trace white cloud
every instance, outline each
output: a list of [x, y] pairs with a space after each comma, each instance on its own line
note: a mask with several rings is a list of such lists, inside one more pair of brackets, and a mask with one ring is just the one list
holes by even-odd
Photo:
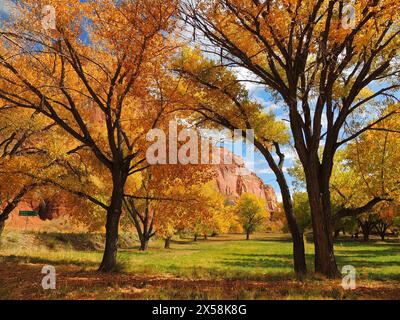
[[263, 107], [268, 112], [273, 112], [279, 109], [281, 109], [284, 107], [282, 106], [264, 98], [259, 96], [255, 96], [257, 97], [253, 97], [254, 101], [255, 101]]
[[264, 168], [264, 169], [257, 170], [256, 172], [259, 174], [265, 174], [269, 175], [270, 174], [274, 174], [272, 170], [273, 169], [268, 168]]
[[256, 83], [256, 82], [261, 80], [257, 77], [251, 72], [245, 68], [241, 67], [239, 67], [234, 69], [235, 73], [237, 74], [238, 80], [241, 80], [243, 84], [249, 92], [250, 96], [256, 95], [255, 94], [259, 91], [263, 91], [265, 90], [265, 86], [261, 84]]
[[298, 156], [296, 151], [294, 147], [290, 146], [286, 146], [282, 148], [282, 152], [285, 156], [285, 160], [288, 161], [293, 162], [298, 159]]

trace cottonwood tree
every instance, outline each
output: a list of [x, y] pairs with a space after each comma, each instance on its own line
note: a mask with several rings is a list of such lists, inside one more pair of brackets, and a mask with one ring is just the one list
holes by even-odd
[[180, 88], [184, 95], [188, 95], [193, 98], [185, 103], [185, 107], [180, 109], [189, 110], [189, 115], [194, 123], [205, 128], [225, 128], [233, 132], [237, 129], [243, 129], [244, 138], [246, 138], [246, 129], [254, 129], [254, 145], [264, 157], [269, 166], [275, 175], [282, 195], [284, 212], [293, 242], [294, 269], [296, 274], [301, 275], [306, 273], [306, 264], [303, 235], [300, 231], [293, 209], [293, 204], [290, 189], [284, 173], [285, 157], [281, 147], [288, 143], [287, 129], [283, 122], [276, 120], [274, 115], [263, 110], [262, 106], [250, 99], [246, 90], [232, 71], [212, 60], [203, 57], [200, 51], [186, 48], [181, 51], [181, 56], [174, 62], [172, 68], [179, 74], [181, 84]]
[[382, 207], [379, 212], [379, 218], [377, 223], [375, 227], [376, 231], [379, 235], [381, 239], [381, 240], [385, 240], [386, 235], [389, 230], [396, 225], [396, 218], [399, 217], [399, 211], [397, 207], [393, 205], [388, 205]]
[[260, 198], [253, 194], [243, 193], [239, 199], [236, 205], [236, 211], [238, 215], [244, 229], [246, 233], [246, 240], [250, 240], [250, 235], [259, 228], [263, 222], [266, 222], [266, 219], [270, 216], [266, 209], [266, 204], [264, 200]]
[[215, 182], [199, 181], [183, 188], [179, 186], [181, 195], [176, 194], [177, 190], [170, 190], [170, 197], [177, 199], [186, 199], [183, 201], [169, 201], [166, 203], [158, 202], [157, 205], [161, 213], [156, 217], [155, 224], [157, 234], [165, 239], [165, 248], [169, 250], [171, 241], [174, 235], [184, 232], [193, 232], [197, 234], [205, 235], [214, 231], [219, 232], [227, 231], [223, 227], [230, 223], [228, 216], [224, 210], [223, 197], [214, 187]]
[[379, 219], [379, 215], [374, 212], [368, 212], [370, 213], [365, 213], [361, 215], [357, 218], [357, 222], [360, 228], [363, 235], [363, 241], [367, 242], [370, 238], [370, 235], [375, 228], [376, 225]]
[[202, 206], [200, 196], [200, 192], [201, 186], [211, 179], [213, 176], [207, 165], [158, 164], [151, 166], [141, 173], [140, 183], [140, 187], [132, 190], [132, 194], [126, 194], [124, 200], [124, 208], [131, 219], [136, 229], [139, 239], [141, 243], [140, 250], [145, 251], [148, 247], [149, 240], [155, 235], [169, 239], [179, 230], [192, 221], [194, 215], [203, 213], [197, 211], [193, 208]]
[[199, 184], [193, 186], [193, 190], [198, 196], [198, 205], [188, 209], [190, 213], [191, 218], [185, 226], [183, 231], [192, 233], [194, 236], [194, 241], [197, 241], [199, 236], [203, 236], [204, 240], [207, 240], [209, 235], [224, 233], [228, 232], [233, 224], [234, 225], [236, 221], [233, 209], [226, 205], [226, 201], [225, 196], [220, 193], [214, 180], [207, 183]]
[[[27, 109], [45, 116], [53, 121], [80, 144], [77, 148], [89, 151], [102, 165], [110, 179], [109, 195], [104, 207], [107, 211], [105, 251], [99, 270], [105, 272], [112, 271], [116, 265], [118, 230], [127, 178], [145, 167], [145, 134], [150, 128], [155, 127], [163, 111], [170, 106], [172, 98], [167, 92], [172, 91], [171, 82], [166, 79], [165, 63], [174, 53], [177, 43], [174, 32], [176, 25], [176, 4], [175, 0], [159, 1], [147, 0], [133, 1], [129, 0], [116, 2], [107, 0], [89, 1], [70, 0], [61, 2], [57, 1], [24, 0], [17, 3], [18, 14], [1, 23], [0, 37], [0, 97], [3, 107], [13, 107], [16, 113], [21, 109]], [[46, 4], [55, 8], [56, 18], [55, 29], [42, 28], [42, 9]]]
[[56, 172], [65, 171], [65, 163], [59, 163], [50, 158], [51, 148], [47, 145], [40, 142], [44, 136], [50, 136], [54, 131], [55, 126], [47, 121], [43, 121], [36, 115], [32, 116], [28, 111], [17, 115], [11, 110], [5, 110], [0, 115], [0, 199], [1, 203], [0, 220], [0, 236], [4, 229], [6, 221], [21, 201], [25, 199], [30, 195], [38, 188], [42, 188], [46, 186], [46, 182], [35, 178], [33, 174], [39, 174], [48, 175]]
[[293, 142], [305, 173], [307, 189], [312, 215], [315, 250], [315, 271], [331, 278], [340, 277], [335, 258], [331, 228], [332, 210], [331, 206], [330, 183], [334, 157], [338, 149], [368, 129], [372, 124], [361, 123], [357, 118], [358, 112], [368, 110], [369, 118], [377, 123], [397, 112], [385, 113], [371, 108], [374, 103], [386, 98], [396, 100], [393, 92], [399, 88], [398, 78], [399, 28], [398, 14], [400, 3], [394, 0], [362, 0], [354, 3], [354, 27], [345, 22], [352, 18], [345, 15], [345, 2], [340, 0], [272, 1], [247, 0], [243, 1], [231, 0], [216, 1], [195, 0], [183, 3], [183, 15], [191, 27], [197, 41], [202, 43], [203, 49], [227, 66], [244, 68], [251, 76], [245, 79], [265, 87], [286, 104]]
[[[97, 207], [100, 202], [101, 196], [106, 194], [105, 189], [110, 187], [98, 178], [101, 176], [99, 165], [95, 166], [91, 154], [76, 150], [77, 143], [56, 126], [53, 122], [38, 114], [32, 115], [30, 111], [17, 112], [11, 108], [0, 113], [1, 133], [2, 140], [1, 144], [0, 171], [1, 188], [0, 193], [2, 204], [0, 218], [3, 227], [6, 220], [21, 201], [29, 202], [33, 209], [38, 210], [41, 218], [48, 218], [47, 214], [52, 212], [62, 202], [60, 197], [67, 201], [70, 210], [67, 214], [72, 218], [90, 225], [95, 219], [94, 214], [95, 208], [88, 208], [82, 204], [90, 202]], [[89, 195], [96, 193], [96, 198]]]

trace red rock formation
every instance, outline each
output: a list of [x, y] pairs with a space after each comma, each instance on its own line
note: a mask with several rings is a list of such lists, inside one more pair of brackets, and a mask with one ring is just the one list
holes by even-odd
[[[256, 195], [259, 197], [264, 199], [267, 204], [268, 211], [274, 212], [277, 208], [277, 198], [274, 189], [270, 186], [265, 184], [255, 173], [251, 172], [245, 167], [243, 159], [226, 150], [220, 149], [221, 155], [221, 164], [214, 165], [214, 169], [216, 174], [216, 182], [218, 189], [222, 194], [226, 195], [228, 199], [233, 200], [237, 199], [244, 193], [248, 192]], [[224, 164], [222, 152], [226, 152], [227, 156], [232, 158], [231, 164]]]

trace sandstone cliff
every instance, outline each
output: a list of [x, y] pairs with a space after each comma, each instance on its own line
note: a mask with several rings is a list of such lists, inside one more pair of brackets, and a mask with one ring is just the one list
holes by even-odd
[[264, 199], [267, 204], [267, 209], [272, 212], [277, 209], [277, 198], [274, 190], [271, 186], [267, 185], [254, 173], [245, 168], [243, 159], [225, 150], [220, 149], [221, 153], [225, 152], [228, 156], [228, 159], [232, 159], [231, 164], [219, 164], [213, 166], [216, 176], [216, 183], [219, 191], [223, 194], [227, 196], [227, 198], [234, 201], [240, 197], [244, 193], [248, 192], [256, 195]]

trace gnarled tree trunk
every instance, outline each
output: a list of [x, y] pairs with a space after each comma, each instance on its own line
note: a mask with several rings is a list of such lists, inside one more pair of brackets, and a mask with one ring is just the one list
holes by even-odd
[[364, 242], [368, 242], [369, 241], [369, 237], [371, 233], [375, 227], [377, 222], [375, 219], [375, 217], [370, 215], [364, 220], [361, 218], [358, 219], [358, 222], [363, 234], [363, 240]]
[[140, 240], [140, 246], [139, 250], [142, 251], [147, 251], [147, 250], [149, 246], [149, 238], [146, 237], [142, 237]]
[[115, 270], [117, 263], [118, 239], [119, 228], [119, 224], [122, 211], [122, 206], [124, 194], [124, 188], [126, 180], [126, 177], [121, 176], [120, 172], [116, 171], [118, 172], [113, 172], [113, 190], [110, 204], [107, 210], [106, 233], [106, 238], [105, 247], [101, 264], [98, 270], [101, 272], [112, 272]]
[[[306, 169], [306, 180], [312, 219], [313, 234], [315, 249], [315, 272], [322, 274], [329, 278], [337, 278], [341, 276], [337, 266], [334, 251], [334, 245], [332, 227], [331, 201], [330, 197], [329, 180], [330, 169], [322, 171], [316, 160], [315, 162], [310, 162]], [[321, 170], [323, 173], [319, 174]]]

